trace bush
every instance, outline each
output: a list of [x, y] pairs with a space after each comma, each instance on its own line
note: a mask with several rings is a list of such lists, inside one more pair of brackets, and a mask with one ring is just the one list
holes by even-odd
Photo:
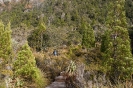
[[23, 78], [28, 81], [29, 80], [30, 80], [34, 83], [36, 83], [34, 84], [39, 87], [36, 88], [40, 87], [38, 88], [43, 88], [46, 84], [46, 79], [44, 78], [42, 73], [39, 69], [39, 68], [36, 67], [36, 63], [35, 58], [32, 53], [28, 45], [29, 44], [24, 44], [26, 45], [22, 46], [21, 51], [18, 52], [17, 60], [14, 62], [14, 68], [15, 72], [14, 72], [15, 74], [14, 75], [15, 77], [19, 77]]

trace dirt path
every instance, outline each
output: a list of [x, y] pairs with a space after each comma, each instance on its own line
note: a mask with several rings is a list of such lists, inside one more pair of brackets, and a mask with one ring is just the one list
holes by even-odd
[[45, 88], [66, 88], [66, 82], [65, 84], [66, 77], [64, 76], [63, 75], [61, 72], [60, 76], [55, 77], [55, 81], [53, 82], [48, 86]]

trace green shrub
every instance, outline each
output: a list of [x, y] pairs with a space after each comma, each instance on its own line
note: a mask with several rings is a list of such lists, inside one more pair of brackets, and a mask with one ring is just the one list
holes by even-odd
[[32, 53], [29, 46], [27, 45], [29, 44], [24, 44], [26, 45], [22, 46], [21, 51], [18, 52], [17, 60], [14, 62], [14, 71], [15, 69], [14, 73], [15, 77], [21, 77], [25, 79], [26, 80], [30, 80], [38, 86], [40, 87], [38, 88], [44, 88], [42, 87], [46, 85], [46, 79], [44, 78], [42, 73], [39, 69], [39, 68], [36, 67], [36, 63], [35, 58]]

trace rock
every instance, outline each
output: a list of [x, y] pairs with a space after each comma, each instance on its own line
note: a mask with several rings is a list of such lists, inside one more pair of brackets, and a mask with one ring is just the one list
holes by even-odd
[[63, 75], [63, 73], [59, 73], [62, 75], [56, 77], [54, 82], [53, 82], [48, 86], [45, 88], [66, 88], [65, 79], [66, 79]]
[[59, 76], [55, 78], [55, 81], [60, 82], [64, 82], [66, 78], [63, 76]]

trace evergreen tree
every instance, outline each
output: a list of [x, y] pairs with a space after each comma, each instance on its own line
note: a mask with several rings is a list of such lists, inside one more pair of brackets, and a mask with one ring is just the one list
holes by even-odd
[[34, 30], [30, 37], [28, 39], [29, 42], [28, 42], [30, 46], [38, 51], [42, 50], [44, 46], [44, 42], [43, 41], [45, 36], [44, 33], [46, 29], [46, 28], [43, 22], [40, 22], [37, 28], [35, 29]]
[[40, 70], [36, 67], [36, 63], [35, 58], [32, 53], [29, 46], [27, 45], [29, 44], [25, 44], [25, 46], [24, 44], [19, 52], [18, 51], [17, 59], [14, 63], [14, 73], [15, 77], [20, 77], [26, 80], [28, 80], [28, 79], [32, 81], [32, 82], [36, 82], [34, 83], [39, 87], [37, 88], [41, 88], [46, 85], [46, 83], [42, 74]]
[[6, 27], [5, 27], [3, 23], [0, 21], [0, 60], [1, 64], [0, 62], [0, 67], [1, 71], [0, 69], [1, 72], [0, 73], [5, 74], [3, 75], [9, 74], [9, 68], [8, 68], [12, 58], [12, 49], [11, 38], [11, 34], [10, 23], [10, 21]]
[[[132, 72], [133, 72], [133, 61], [131, 52], [130, 41], [128, 32], [127, 27], [127, 25], [124, 6], [125, 0], [115, 0], [111, 1], [109, 6], [108, 13], [107, 22], [106, 20], [107, 28], [108, 26], [110, 32], [109, 37], [110, 37], [109, 41], [105, 39], [106, 43], [105, 42], [101, 43], [105, 45], [103, 46], [108, 46], [106, 47], [105, 48], [103, 58], [104, 58], [103, 63], [112, 63], [110, 64], [106, 64], [106, 66], [110, 66], [110, 69], [107, 69], [110, 74], [111, 78], [115, 80], [122, 79], [126, 79], [130, 77]], [[108, 47], [109, 45], [111, 47]]]
[[93, 47], [94, 45], [95, 39], [94, 32], [90, 24], [87, 24], [83, 22], [81, 27], [82, 31], [82, 37], [83, 35], [82, 40], [82, 46], [86, 47], [87, 49]]
[[112, 33], [108, 30], [106, 30], [104, 34], [103, 36], [102, 34], [101, 48], [101, 50], [103, 58], [103, 65], [105, 69], [104, 70], [105, 73], [108, 69], [108, 71], [111, 70], [111, 65], [113, 61], [112, 57], [111, 56], [113, 51], [111, 50], [113, 46], [112, 41], [111, 43], [110, 33]]

